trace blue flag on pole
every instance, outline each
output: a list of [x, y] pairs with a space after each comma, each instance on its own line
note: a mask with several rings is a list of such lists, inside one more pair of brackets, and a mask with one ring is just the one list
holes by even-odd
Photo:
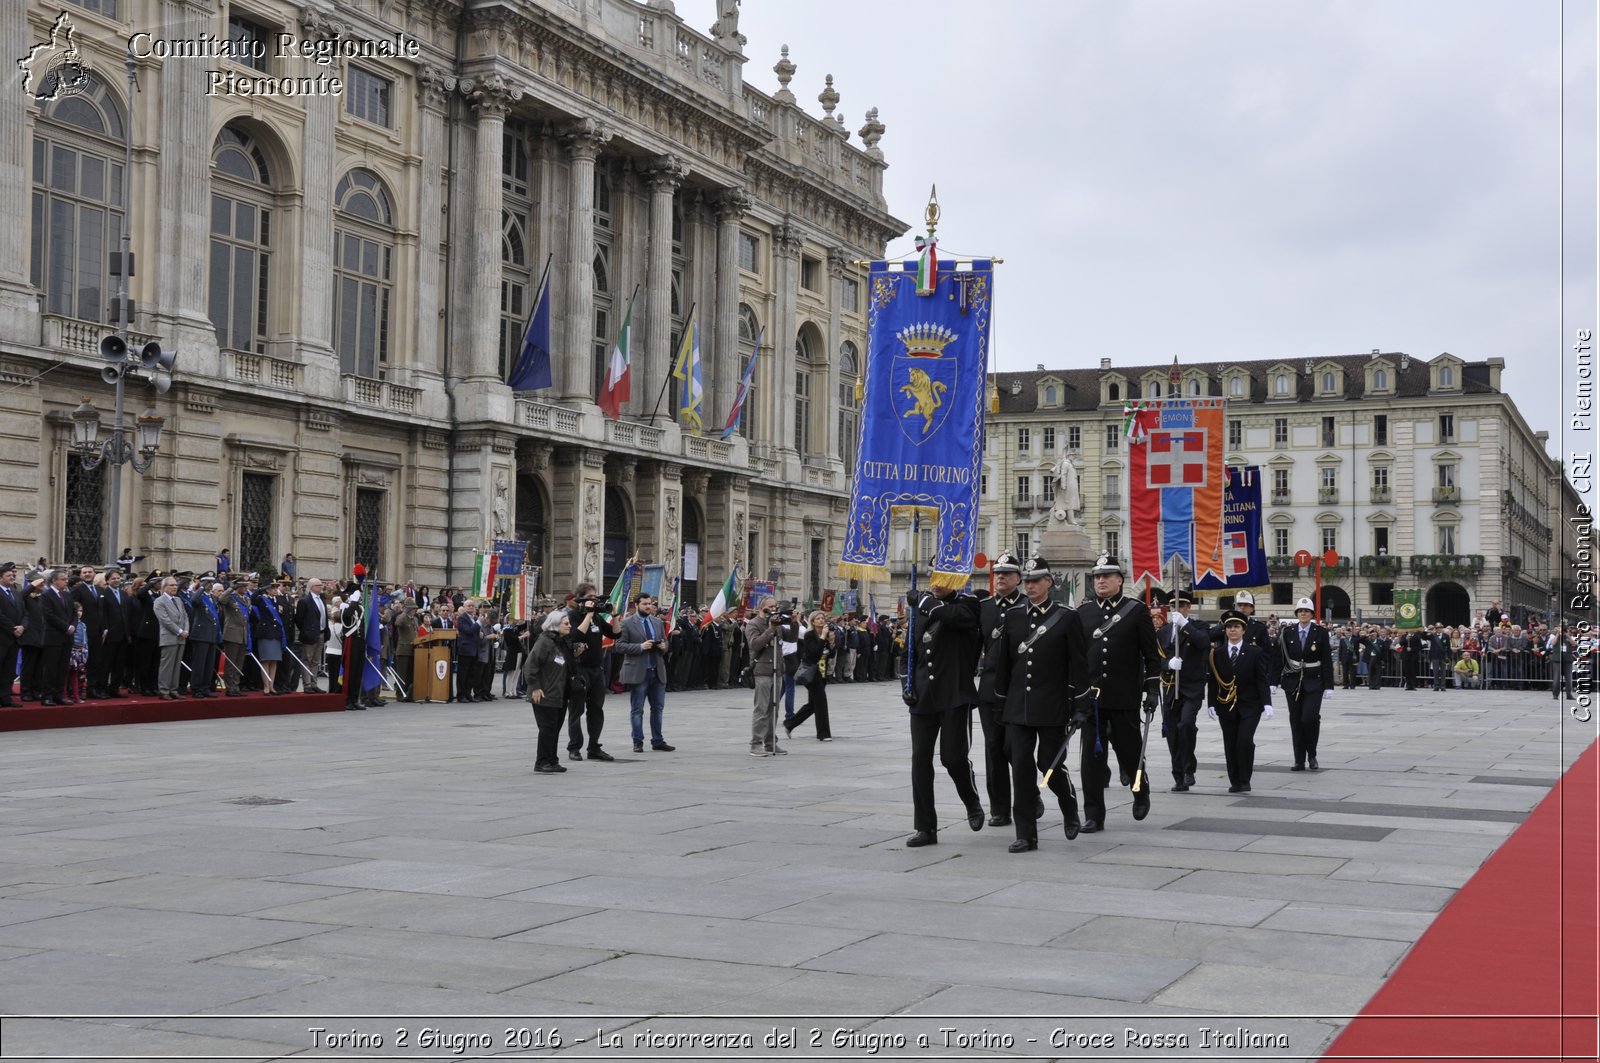
[[697, 434], [703, 433], [703, 394], [698, 324], [691, 309], [691, 321], [684, 334], [672, 376], [683, 384], [680, 394], [678, 416]]
[[524, 336], [522, 348], [507, 380], [508, 385], [514, 393], [553, 387], [551, 359], [551, 298], [549, 278], [548, 263]]
[[[1194, 542], [1195, 551], [1201, 561], [1210, 558], [1209, 570], [1194, 583], [1194, 590], [1219, 592], [1267, 587], [1270, 583], [1263, 541], [1260, 468], [1256, 466], [1228, 466], [1224, 494], [1221, 535], [1216, 543]], [[1222, 572], [1223, 579], [1218, 579], [1211, 573]]]
[[984, 442], [985, 384], [992, 315], [993, 263], [982, 259], [940, 271], [932, 294], [919, 293], [917, 275], [898, 263], [874, 262], [870, 269], [869, 344], [862, 409], [861, 440], [855, 460], [851, 507], [838, 575], [868, 581], [887, 581], [889, 529], [896, 511], [936, 522], [937, 545], [929, 581], [936, 588], [962, 588], [970, 581], [975, 549]]

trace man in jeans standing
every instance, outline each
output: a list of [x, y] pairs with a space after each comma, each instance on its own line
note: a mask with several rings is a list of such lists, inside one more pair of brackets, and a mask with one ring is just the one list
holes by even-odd
[[786, 666], [782, 649], [784, 643], [798, 643], [799, 631], [792, 613], [787, 617], [777, 614], [775, 598], [768, 596], [761, 599], [757, 614], [745, 624], [745, 636], [753, 664], [754, 707], [753, 711], [750, 755], [760, 757], [786, 754], [786, 750], [777, 745], [775, 731], [780, 678]]
[[662, 729], [666, 678], [665, 643], [666, 633], [663, 623], [656, 615], [656, 602], [653, 596], [645, 595], [638, 600], [637, 613], [625, 620], [614, 644], [625, 655], [620, 678], [624, 686], [630, 688], [632, 735], [635, 752], [643, 752], [643, 706], [647, 697], [650, 703], [650, 726], [653, 751], [671, 752], [676, 748], [665, 742]]

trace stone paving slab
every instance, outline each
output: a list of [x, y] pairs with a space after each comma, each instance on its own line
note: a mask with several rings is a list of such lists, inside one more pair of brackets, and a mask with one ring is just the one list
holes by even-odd
[[[774, 1015], [870, 1032], [921, 1029], [960, 1015], [963, 1029], [1183, 1032], [1267, 1023], [1237, 1011], [1268, 1012], [1293, 1043], [1284, 1058], [1313, 1057], [1353, 1011], [1545, 790], [1505, 779], [1555, 779], [1583, 748], [1539, 695], [1498, 695], [1440, 728], [1439, 709], [1391, 691], [1360, 698], [1361, 718], [1325, 712], [1321, 773], [1288, 773], [1287, 727], [1269, 724], [1259, 741], [1255, 795], [1225, 795], [1215, 727], [1201, 728], [1204, 785], [1184, 796], [1158, 792], [1150, 818], [1134, 823], [1125, 788], [1109, 790], [1107, 831], [1066, 842], [1054, 812], [1041, 823], [1039, 852], [1008, 855], [1009, 828], [970, 832], [947, 778], [937, 776], [940, 845], [911, 850], [905, 713], [890, 685], [834, 688], [839, 742], [791, 741], [787, 758], [748, 758], [748, 695], [738, 691], [669, 696], [668, 733], [679, 752], [620, 756], [616, 763], [573, 762], [561, 777], [530, 773], [533, 730], [525, 704], [389, 707], [371, 712], [16, 733], [0, 749], [0, 1002], [19, 1013], [209, 1013], [118, 1028], [39, 1030], [36, 1051], [224, 1055], [284, 1044], [280, 1059], [309, 1054], [306, 1016], [618, 1016], [623, 1029], [688, 1027], [670, 1015], [713, 1008], [742, 1030], [771, 1029]], [[972, 1049], [975, 1059], [1042, 1053], [1038, 1044]], [[337, 1048], [329, 1058], [374, 1058], [375, 1052]], [[1137, 1053], [1104, 1050], [1084, 1058], [1128, 1058]], [[289, 804], [238, 805], [257, 795]], [[613, 730], [626, 703], [611, 699]]]

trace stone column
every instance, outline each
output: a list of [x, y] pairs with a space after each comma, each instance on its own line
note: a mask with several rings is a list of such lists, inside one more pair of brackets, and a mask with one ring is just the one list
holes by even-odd
[[[786, 222], [774, 231], [776, 309], [769, 339], [773, 346], [771, 385], [766, 389], [775, 446], [781, 451], [795, 455], [795, 405], [790, 399], [794, 379], [797, 324], [796, 300], [798, 280], [797, 267], [804, 239], [797, 228]], [[819, 397], [812, 395], [813, 408]]]
[[[334, 343], [333, 309], [334, 205], [337, 121], [341, 98], [329, 95], [304, 96], [305, 119], [301, 145], [304, 194], [298, 252], [298, 298], [299, 320], [296, 328], [303, 365], [305, 393], [333, 397], [341, 395], [341, 369]], [[317, 39], [336, 35], [340, 27], [315, 9], [307, 8], [301, 15], [300, 28], [303, 39]]]
[[[710, 397], [716, 403], [715, 414], [708, 414], [707, 429], [719, 432], [733, 402], [741, 369], [738, 327], [739, 283], [739, 253], [738, 242], [742, 217], [750, 208], [752, 200], [743, 189], [733, 188], [725, 191], [714, 202], [717, 222], [716, 245], [716, 302], [714, 314], [713, 348]], [[719, 422], [713, 426], [712, 417]]]
[[[656, 159], [645, 171], [650, 197], [648, 221], [649, 231], [646, 277], [646, 326], [641, 358], [635, 358], [634, 407], [647, 415], [656, 408], [656, 399], [669, 372], [676, 352], [671, 349], [671, 304], [672, 230], [674, 195], [688, 169], [674, 157], [669, 155]], [[676, 411], [666, 409], [667, 420], [675, 419]]]
[[505, 115], [522, 94], [521, 87], [494, 73], [486, 77], [464, 79], [460, 88], [478, 111], [477, 141], [474, 159], [470, 266], [472, 278], [467, 355], [462, 380], [499, 379], [499, 316], [502, 264], [502, 164]]
[[[0, 335], [30, 344], [39, 341], [39, 303], [30, 284], [28, 230], [21, 220], [29, 216], [31, 177], [29, 170], [30, 140], [28, 129], [28, 107], [25, 94], [18, 87], [0, 97], [0, 217], [13, 219], [12, 224], [0, 226]], [[0, 39], [21, 42], [30, 40], [26, 4], [0, 4]], [[44, 72], [35, 70], [33, 87]]]
[[[457, 87], [457, 79], [438, 67], [424, 66], [416, 74], [419, 89], [421, 134], [417, 280], [414, 325], [418, 358], [410, 368], [424, 379], [414, 380], [419, 387], [441, 379], [443, 352], [438, 343], [442, 277], [439, 247], [441, 239], [443, 193], [440, 163], [448, 156], [445, 131], [445, 117], [448, 100]], [[422, 401], [431, 405], [441, 389], [429, 389]]]
[[[595, 398], [589, 391], [589, 368], [594, 324], [593, 290], [595, 161], [601, 149], [612, 135], [609, 129], [593, 119], [577, 119], [564, 129], [562, 139], [569, 153], [567, 275], [565, 287], [565, 354], [557, 360], [560, 375], [556, 382], [563, 398], [584, 400], [593, 403]], [[597, 561], [593, 570], [599, 572]]]
[[[827, 416], [825, 431], [825, 453], [831, 465], [842, 469], [842, 441], [839, 436], [839, 423], [838, 408], [843, 380], [840, 364], [840, 350], [843, 340], [841, 312], [843, 294], [843, 278], [851, 257], [846, 249], [838, 246], [828, 249], [827, 258], [829, 304], [831, 310], [827, 333], [827, 351], [828, 367], [826, 389], [823, 401]], [[844, 469], [845, 476], [849, 476], [852, 470]]]

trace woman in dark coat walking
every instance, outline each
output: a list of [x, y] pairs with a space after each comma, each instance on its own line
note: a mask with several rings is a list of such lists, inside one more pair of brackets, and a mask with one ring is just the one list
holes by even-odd
[[[791, 734], [798, 725], [814, 715], [816, 720], [816, 736], [819, 741], [832, 741], [826, 689], [827, 674], [832, 667], [834, 658], [830, 656], [836, 641], [835, 633], [829, 626], [824, 611], [818, 610], [811, 614], [809, 625], [798, 646], [799, 669], [809, 671], [810, 679], [803, 686], [808, 696], [806, 706], [784, 721], [785, 732]], [[801, 677], [797, 669], [797, 684]]]
[[559, 763], [557, 745], [568, 699], [568, 689], [573, 673], [572, 664], [573, 656], [568, 637], [571, 631], [570, 617], [565, 610], [556, 610], [544, 619], [541, 633], [523, 667], [522, 676], [533, 708], [538, 730], [534, 771], [541, 773], [564, 773], [567, 769]]

